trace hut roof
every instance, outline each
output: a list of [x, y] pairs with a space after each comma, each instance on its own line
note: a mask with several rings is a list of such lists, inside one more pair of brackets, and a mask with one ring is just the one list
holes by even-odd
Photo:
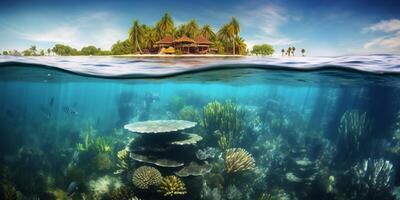
[[201, 35], [200, 35], [195, 38], [195, 42], [198, 44], [206, 44], [211, 45], [212, 43], [212, 42], [208, 40], [208, 39]]
[[185, 36], [183, 36], [180, 38], [173, 41], [173, 43], [182, 43], [183, 42], [194, 43], [196, 42], [192, 39], [184, 35]]
[[173, 40], [173, 37], [171, 36], [165, 36], [165, 37], [160, 40], [161, 41], [156, 42], [156, 44], [172, 44]]

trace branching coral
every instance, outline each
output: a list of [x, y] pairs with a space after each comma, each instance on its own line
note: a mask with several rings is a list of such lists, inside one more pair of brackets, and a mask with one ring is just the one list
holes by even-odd
[[254, 159], [250, 153], [249, 153], [245, 150], [241, 148], [232, 148], [226, 150], [225, 155], [224, 162], [225, 160], [225, 171], [228, 173], [234, 173], [249, 170], [251, 170], [255, 168], [255, 163]]
[[184, 195], [187, 193], [186, 188], [184, 183], [181, 179], [176, 176], [172, 176], [167, 176], [163, 178], [161, 183], [160, 185], [159, 192], [163, 193], [164, 196], [169, 196]]
[[118, 160], [117, 167], [118, 167], [117, 171], [114, 172], [114, 174], [120, 174], [124, 172], [128, 169], [127, 159], [129, 158], [129, 151], [126, 149], [122, 149], [124, 150], [118, 151], [117, 156]]
[[201, 121], [201, 125], [210, 133], [218, 132], [219, 139], [227, 144], [224, 146], [233, 146], [238, 144], [241, 140], [244, 132], [245, 124], [245, 110], [241, 109], [234, 103], [230, 101], [226, 101], [225, 103], [221, 103], [217, 101], [208, 103], [203, 110], [203, 118]]
[[160, 172], [155, 168], [147, 166], [143, 166], [138, 168], [134, 171], [132, 178], [132, 181], [135, 186], [141, 189], [147, 189], [152, 186], [157, 186], [161, 183], [162, 179], [162, 176]]
[[0, 199], [9, 200], [17, 200], [17, 193], [16, 189], [12, 185], [5, 183], [0, 183]]

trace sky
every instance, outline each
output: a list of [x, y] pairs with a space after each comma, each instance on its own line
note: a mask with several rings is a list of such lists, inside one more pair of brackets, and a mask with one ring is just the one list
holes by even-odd
[[308, 55], [321, 56], [352, 55], [388, 53], [400, 54], [400, 0], [247, 0], [203, 0], [199, 1], [185, 0], [144, 0], [140, 1], [132, 0], [71, 0], [65, 1], [43, 0], [0, 0], [0, 51], [13, 49], [23, 50], [28, 48], [32, 45], [36, 45], [38, 49], [47, 49], [58, 43], [66, 44], [78, 49], [90, 45], [94, 45], [108, 51], [117, 40], [125, 40], [128, 36], [128, 30], [134, 19], [138, 19], [143, 24], [154, 25], [165, 12], [169, 12], [177, 25], [184, 23], [191, 19], [196, 19], [200, 25], [210, 24], [216, 33], [221, 25], [230, 21], [231, 17], [235, 16], [240, 22], [241, 30], [240, 34], [250, 48], [255, 44], [262, 44], [267, 43], [273, 45], [279, 55], [281, 48], [292, 46], [299, 50], [305, 48]]

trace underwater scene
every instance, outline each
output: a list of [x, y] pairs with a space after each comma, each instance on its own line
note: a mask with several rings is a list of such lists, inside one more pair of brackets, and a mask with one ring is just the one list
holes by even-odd
[[[242, 60], [216, 61], [225, 65], [211, 67], [214, 63], [204, 63], [199, 59], [181, 59], [179, 63], [169, 59], [163, 60], [115, 58], [79, 58], [82, 62], [66, 57], [40, 65], [41, 60], [17, 60], [22, 58], [3, 58], [0, 69], [0, 199], [8, 200], [25, 199], [45, 200], [49, 199], [142, 200], [174, 199], [209, 200], [289, 200], [400, 199], [400, 78], [397, 73], [399, 56], [368, 56], [372, 61], [365, 64], [356, 57], [334, 58], [337, 62], [309, 58], [299, 61], [283, 59], [275, 65], [262, 65], [262, 60]], [[115, 73], [107, 72], [112, 65], [117, 65]], [[159, 67], [172, 63], [173, 67], [164, 69]], [[141, 69], [144, 65], [149, 72], [146, 76]], [[191, 64], [196, 69], [186, 71]], [[372, 70], [379, 65], [380, 72]], [[75, 72], [70, 66], [76, 66]]]

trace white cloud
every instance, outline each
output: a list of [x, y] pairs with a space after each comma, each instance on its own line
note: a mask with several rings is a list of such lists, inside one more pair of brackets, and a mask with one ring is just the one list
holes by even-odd
[[119, 40], [126, 39], [126, 31], [121, 30], [112, 23], [112, 16], [105, 12], [96, 12], [78, 16], [59, 24], [49, 24], [50, 27], [55, 27], [47, 30], [30, 30], [24, 29], [23, 31], [19, 29], [13, 28], [11, 30], [22, 39], [39, 42], [49, 42], [66, 44], [79, 49], [88, 45], [94, 45], [103, 49], [110, 49], [112, 44]]
[[364, 28], [361, 30], [365, 33], [370, 32], [384, 33], [384, 35], [382, 36], [376, 37], [368, 41], [364, 44], [364, 49], [373, 50], [375, 51], [400, 52], [400, 20], [398, 19], [392, 19], [390, 20], [384, 20], [377, 23]]
[[400, 31], [400, 20], [398, 19], [392, 19], [390, 20], [383, 20], [377, 23], [364, 28], [363, 30], [364, 34], [366, 32], [383, 32], [388, 33], [398, 31]]
[[253, 8], [242, 8], [238, 15], [244, 25], [249, 27], [258, 30], [258, 33], [250, 35], [245, 39], [247, 39], [248, 47], [251, 48], [254, 44], [267, 43], [274, 45], [290, 45], [301, 42], [304, 40], [293, 39], [281, 33], [280, 29], [284, 24], [289, 22], [290, 20], [297, 21], [301, 20], [301, 17], [291, 16], [288, 15], [284, 8], [274, 5], [269, 4]]

